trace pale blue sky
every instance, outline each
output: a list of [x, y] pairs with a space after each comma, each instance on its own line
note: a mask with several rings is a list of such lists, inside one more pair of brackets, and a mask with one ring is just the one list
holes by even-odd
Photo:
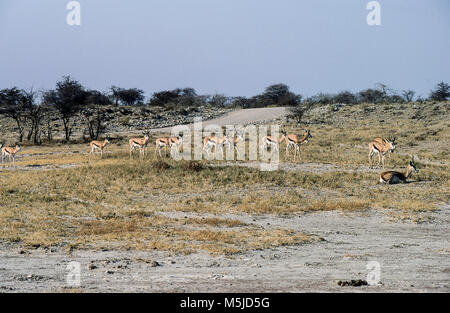
[[366, 22], [368, 0], [164, 0], [81, 0], [81, 26], [67, 26], [66, 21], [66, 0], [0, 0], [0, 88], [15, 86], [39, 89], [53, 88], [57, 79], [69, 74], [91, 88], [106, 90], [112, 85], [141, 88], [149, 96], [155, 91], [180, 87], [193, 87], [200, 93], [224, 93], [230, 96], [253, 96], [270, 84], [284, 82], [295, 92], [310, 96], [318, 92], [335, 92], [346, 89], [356, 91], [383, 82], [398, 90], [412, 89], [425, 97], [438, 81], [450, 82], [450, 0], [380, 0], [382, 26], [368, 26]]

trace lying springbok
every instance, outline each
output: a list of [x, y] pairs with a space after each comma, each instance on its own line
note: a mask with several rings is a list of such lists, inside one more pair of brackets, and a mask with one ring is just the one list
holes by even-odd
[[396, 148], [395, 143], [396, 138], [395, 137], [392, 139], [382, 139], [380, 143], [380, 141], [375, 141], [380, 138], [377, 138], [371, 142], [370, 141], [369, 148], [369, 167], [371, 167], [372, 162], [372, 158], [374, 154], [378, 154], [379, 163], [376, 165], [379, 166], [381, 162], [384, 170], [385, 164], [385, 154], [389, 151], [394, 152]]
[[7, 156], [9, 159], [10, 164], [12, 160], [12, 162], [14, 167], [15, 167], [15, 157], [16, 153], [20, 151], [21, 149], [22, 148], [18, 145], [15, 146], [15, 148], [4, 146], [4, 144], [2, 144], [1, 147], [1, 159], [3, 164], [4, 162], [4, 160]]
[[300, 160], [300, 145], [308, 143], [309, 139], [313, 137], [312, 136], [309, 129], [305, 129], [305, 133], [304, 135], [300, 137], [295, 134], [289, 134], [286, 138], [286, 159], [288, 156], [290, 146], [294, 148], [294, 161], [295, 163], [296, 156], [298, 151], [299, 157]]
[[412, 159], [409, 163], [407, 167], [403, 172], [395, 171], [385, 171], [380, 174], [379, 184], [380, 183], [386, 183], [393, 184], [402, 183], [406, 183], [408, 178], [410, 177], [413, 172], [414, 172], [418, 173], [419, 171], [416, 167], [416, 165], [414, 161], [414, 157], [412, 157]]
[[101, 155], [101, 159], [103, 155], [103, 150], [108, 143], [109, 143], [109, 141], [106, 137], [104, 141], [99, 141], [95, 140], [90, 142], [90, 146], [91, 150], [89, 154], [89, 161], [91, 160], [91, 156], [95, 151], [96, 150], [100, 150]]

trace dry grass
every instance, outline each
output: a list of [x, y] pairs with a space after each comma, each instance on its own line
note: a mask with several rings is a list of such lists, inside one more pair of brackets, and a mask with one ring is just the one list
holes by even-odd
[[[301, 146], [301, 162], [327, 163], [337, 166], [338, 170], [318, 172], [290, 171], [261, 172], [257, 168], [221, 166], [212, 167], [207, 165], [221, 162], [176, 162], [168, 158], [159, 160], [151, 148], [145, 160], [130, 159], [125, 145], [110, 144], [101, 160], [96, 156], [89, 164], [86, 145], [63, 145], [48, 147], [25, 147], [16, 161], [17, 170], [0, 170], [0, 239], [31, 246], [62, 246], [67, 248], [150, 249], [187, 253], [203, 250], [216, 254], [230, 254], [285, 245], [308, 243], [317, 240], [316, 236], [281, 228], [262, 229], [236, 219], [227, 219], [213, 215], [231, 214], [285, 215], [321, 211], [355, 212], [372, 209], [384, 212], [395, 221], [418, 222], [428, 221], [428, 213], [449, 199], [449, 141], [450, 133], [447, 119], [440, 115], [426, 115], [420, 120], [411, 118], [418, 114], [416, 109], [399, 114], [403, 110], [398, 106], [379, 106], [363, 119], [358, 116], [371, 105], [344, 108], [337, 113], [311, 112], [307, 120], [321, 119], [321, 123], [308, 125], [314, 138], [306, 145]], [[367, 171], [367, 144], [373, 137], [397, 135], [399, 144], [397, 153], [386, 159], [387, 168], [403, 169], [412, 154], [416, 156], [420, 172], [411, 178], [412, 183], [392, 186], [377, 184], [379, 171]], [[166, 211], [208, 213], [208, 217], [170, 218], [160, 214]], [[283, 126], [289, 132], [301, 133], [305, 125], [290, 123]], [[281, 161], [286, 162], [284, 149], [281, 145]], [[74, 167], [62, 168], [71, 163]], [[45, 165], [45, 170], [35, 169]]]

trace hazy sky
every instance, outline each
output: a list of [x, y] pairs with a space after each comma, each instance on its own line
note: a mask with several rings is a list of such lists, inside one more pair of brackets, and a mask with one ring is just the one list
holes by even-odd
[[284, 82], [295, 92], [310, 96], [318, 92], [337, 92], [345, 89], [356, 91], [383, 82], [398, 90], [412, 89], [425, 97], [438, 81], [450, 82], [450, 0], [381, 0], [381, 26], [368, 26], [366, 22], [368, 0], [131, 0], [81, 0], [81, 26], [69, 26], [66, 22], [68, 0], [0, 0], [0, 88], [15, 86], [38, 89], [53, 88], [57, 79], [69, 74], [91, 88], [106, 90], [112, 85], [141, 88], [149, 96], [155, 91], [180, 87], [193, 87], [200, 93], [224, 93], [230, 96], [251, 96], [259, 93], [270, 84]]

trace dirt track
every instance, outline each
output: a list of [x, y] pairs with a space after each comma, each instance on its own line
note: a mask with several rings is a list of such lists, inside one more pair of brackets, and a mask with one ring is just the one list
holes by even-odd
[[[272, 108], [262, 108], [248, 109], [236, 110], [228, 113], [218, 118], [205, 121], [202, 122], [204, 128], [205, 127], [211, 125], [225, 126], [228, 125], [245, 125], [253, 123], [259, 123], [283, 118], [287, 115], [289, 111], [289, 107], [276, 107]], [[159, 128], [150, 130], [153, 132], [169, 132], [173, 127], [167, 127], [163, 128]], [[194, 124], [187, 124], [187, 126], [192, 127]]]

